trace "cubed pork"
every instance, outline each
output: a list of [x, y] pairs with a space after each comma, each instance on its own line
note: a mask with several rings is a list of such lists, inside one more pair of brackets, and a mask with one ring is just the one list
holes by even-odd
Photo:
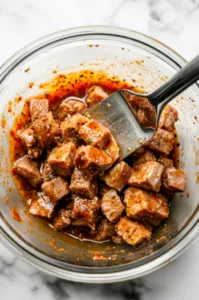
[[70, 188], [69, 190], [68, 184], [65, 180], [60, 177], [56, 177], [50, 181], [47, 181], [43, 183], [41, 187], [44, 193], [49, 197], [51, 201], [57, 202], [58, 201], [62, 198], [70, 193]]
[[82, 198], [78, 196], [74, 196], [74, 204], [72, 212], [72, 218], [79, 219], [84, 221], [88, 223], [92, 223], [96, 221], [95, 220], [98, 214], [99, 210], [99, 201], [97, 197], [95, 197], [92, 199]]
[[156, 161], [156, 157], [155, 156], [151, 151], [145, 150], [143, 154], [137, 159], [135, 160], [134, 165], [135, 166], [142, 164], [144, 164], [148, 162], [154, 162]]
[[121, 162], [117, 164], [105, 174], [102, 178], [108, 186], [115, 189], [120, 192], [126, 184], [127, 184], [132, 172], [132, 170], [126, 162], [122, 161]]
[[162, 165], [157, 162], [150, 162], [136, 166], [132, 169], [132, 174], [130, 178], [128, 183], [132, 186], [139, 187], [149, 190], [158, 192], [160, 190], [162, 173], [163, 173], [164, 169]]
[[19, 137], [20, 137], [23, 143], [27, 148], [35, 146], [37, 142], [37, 140], [34, 133], [33, 129], [29, 127], [22, 129], [19, 133]]
[[88, 144], [98, 148], [103, 148], [107, 145], [110, 140], [111, 136], [111, 132], [105, 127], [99, 123], [93, 120], [91, 120], [87, 122], [80, 128], [79, 133], [80, 137]]
[[101, 208], [102, 212], [111, 223], [114, 223], [118, 221], [121, 215], [124, 210], [124, 206], [119, 196], [115, 190], [113, 189], [108, 190], [103, 196], [101, 200]]
[[48, 113], [49, 109], [49, 103], [48, 99], [31, 99], [29, 103], [30, 117], [31, 115], [31, 121], [33, 121], [39, 117], [40, 116]]
[[75, 166], [79, 169], [85, 172], [90, 173], [95, 173], [108, 169], [112, 164], [112, 160], [110, 156], [104, 151], [96, 148], [92, 146], [88, 145], [89, 146], [82, 146], [78, 148], [75, 158]]
[[71, 182], [70, 187], [71, 191], [76, 194], [87, 198], [91, 198], [92, 199], [97, 193], [97, 186], [96, 177], [87, 174], [76, 168], [75, 168], [71, 178]]
[[178, 119], [178, 114], [177, 110], [173, 107], [169, 105], [166, 105], [161, 115], [159, 122], [158, 127], [169, 131], [173, 131], [175, 128], [175, 123]]
[[112, 236], [116, 235], [115, 229], [115, 225], [111, 223], [106, 219], [102, 219], [101, 222], [100, 227], [96, 236], [96, 240], [99, 241], [104, 241], [109, 240]]
[[41, 193], [38, 193], [38, 198], [33, 200], [30, 206], [29, 213], [30, 211], [30, 214], [37, 216], [49, 218], [50, 219], [53, 215], [56, 206], [56, 202], [51, 201], [49, 198]]
[[159, 225], [163, 220], [168, 218], [169, 212], [168, 203], [167, 199], [163, 195], [154, 193], [150, 193], [137, 188], [129, 187], [124, 193], [124, 202], [126, 206], [126, 213], [128, 218], [132, 219], [141, 220], [145, 220], [149, 222], [150, 224], [155, 225]]
[[111, 158], [112, 159], [112, 163], [114, 163], [119, 157], [119, 148], [113, 136], [111, 135], [110, 141], [108, 143], [106, 147], [106, 151]]
[[140, 222], [131, 220], [126, 217], [122, 217], [124, 218], [121, 218], [117, 224], [116, 223], [115, 229], [118, 235], [122, 237], [126, 243], [130, 244], [134, 246], [135, 246], [146, 240], [149, 240], [151, 237], [152, 232], [152, 228], [153, 227], [144, 225], [141, 223]]
[[166, 168], [173, 168], [173, 160], [162, 156], [160, 158], [159, 156], [158, 162], [164, 166]]
[[93, 86], [89, 88], [87, 92], [86, 102], [89, 107], [92, 107], [103, 100], [108, 97], [108, 94], [99, 86]]
[[32, 126], [38, 141], [40, 147], [42, 148], [46, 148], [50, 146], [55, 140], [55, 139], [59, 134], [60, 133], [59, 126], [55, 121], [53, 117], [52, 112], [47, 112], [49, 113], [40, 115], [39, 116], [33, 123], [32, 121]]
[[53, 220], [52, 224], [55, 230], [60, 230], [64, 229], [70, 225], [71, 223], [71, 210], [61, 209], [58, 213], [56, 217]]
[[173, 148], [174, 138], [174, 133], [172, 132], [167, 131], [163, 129], [159, 128], [156, 133], [152, 138], [147, 144], [147, 145], [149, 148], [158, 152], [165, 155], [169, 155], [169, 154]]
[[19, 175], [21, 176], [28, 181], [28, 183], [32, 185], [33, 187], [37, 187], [42, 182], [42, 178], [36, 163], [32, 161], [26, 156], [22, 158], [21, 158], [14, 163], [13, 169], [14, 173]]
[[74, 115], [62, 122], [61, 123], [60, 127], [61, 129], [61, 133], [64, 141], [67, 142], [69, 141], [78, 142], [79, 136], [79, 131], [82, 126], [88, 121], [88, 119], [82, 115], [78, 113]]
[[181, 192], [185, 191], [186, 187], [187, 179], [186, 173], [183, 170], [174, 168], [167, 168], [164, 173], [163, 176], [162, 184], [164, 188], [174, 192]]
[[62, 120], [63, 120], [68, 117], [74, 115], [78, 113], [83, 114], [86, 110], [87, 107], [86, 106], [84, 102], [78, 100], [72, 99], [65, 102], [64, 102], [60, 105], [59, 114], [59, 119]]
[[71, 175], [73, 171], [73, 160], [75, 156], [76, 151], [76, 147], [74, 143], [70, 142], [69, 143], [63, 144], [54, 148], [49, 155], [48, 159], [47, 160], [50, 165], [55, 172], [57, 174], [61, 176], [66, 177]]

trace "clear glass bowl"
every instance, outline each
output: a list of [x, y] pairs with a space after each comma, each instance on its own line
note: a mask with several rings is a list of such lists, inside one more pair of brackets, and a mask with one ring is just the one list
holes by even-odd
[[[55, 69], [59, 72], [67, 73], [83, 69], [102, 70], [111, 75], [116, 75], [129, 81], [136, 80], [135, 84], [146, 91], [152, 91], [177, 70], [187, 62], [172, 50], [159, 42], [145, 35], [125, 29], [110, 27], [83, 27], [62, 31], [45, 37], [24, 48], [8, 60], [0, 69], [0, 96], [1, 100], [0, 109], [2, 129], [0, 133], [0, 151], [1, 155], [0, 168], [1, 173], [0, 202], [0, 222], [1, 230], [0, 235], [1, 241], [22, 258], [43, 271], [69, 280], [85, 282], [112, 282], [125, 280], [141, 276], [155, 270], [169, 262], [182, 252], [196, 238], [198, 231], [199, 201], [198, 202], [199, 187], [197, 175], [199, 171], [199, 90], [197, 85], [192, 86], [172, 103], [178, 110], [180, 119], [177, 123], [177, 128], [180, 146], [180, 165], [188, 175], [188, 184], [186, 193], [176, 195], [171, 204], [171, 213], [168, 222], [161, 228], [157, 228], [150, 242], [143, 244], [136, 248], [126, 245], [115, 245], [111, 243], [96, 244], [91, 242], [83, 242], [59, 232], [55, 232], [43, 221], [28, 214], [24, 208], [24, 203], [17, 190], [10, 172], [9, 151], [9, 131], [13, 123], [14, 115], [8, 111], [12, 100], [12, 108], [15, 114], [19, 114], [25, 98], [41, 92], [37, 85], [55, 76], [52, 71]], [[16, 208], [22, 220], [21, 224], [14, 220], [11, 211], [12, 206]], [[36, 83], [32, 89], [28, 88], [29, 81]], [[19, 95], [23, 96], [20, 102], [14, 100]]]

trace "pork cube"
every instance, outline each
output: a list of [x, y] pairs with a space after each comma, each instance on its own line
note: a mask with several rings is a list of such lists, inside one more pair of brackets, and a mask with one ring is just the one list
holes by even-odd
[[135, 166], [142, 164], [144, 164], [148, 162], [154, 162], [156, 161], [156, 157], [155, 156], [151, 151], [145, 150], [145, 151], [139, 158], [135, 160], [134, 165]]
[[92, 107], [103, 100], [108, 97], [108, 94], [99, 86], [93, 86], [89, 88], [87, 92], [86, 102], [89, 107]]
[[163, 176], [163, 181], [162, 183], [164, 188], [174, 192], [181, 192], [185, 191], [186, 187], [187, 178], [186, 174], [183, 170], [174, 168], [167, 168], [164, 173]]
[[80, 137], [88, 144], [99, 148], [103, 148], [107, 145], [110, 140], [111, 136], [111, 132], [105, 127], [99, 123], [93, 120], [91, 120], [87, 122], [80, 128], [79, 133]]
[[156, 112], [154, 107], [147, 98], [142, 97], [138, 97], [128, 93], [127, 98], [127, 99], [134, 114], [137, 118], [140, 123], [143, 127], [155, 128], [156, 120]]
[[103, 196], [101, 200], [101, 208], [102, 212], [111, 223], [113, 223], [117, 222], [121, 215], [124, 210], [124, 206], [119, 196], [115, 190], [113, 189], [108, 190]]
[[13, 167], [13, 169], [14, 173], [19, 175], [26, 179], [33, 187], [37, 187], [42, 181], [42, 178], [40, 173], [35, 162], [31, 161], [27, 156], [25, 156], [16, 161]]
[[67, 227], [71, 224], [71, 210], [61, 209], [57, 215], [53, 220], [52, 224], [55, 230], [61, 230]]
[[139, 187], [149, 190], [158, 192], [160, 190], [162, 173], [163, 173], [164, 169], [162, 165], [157, 162], [149, 162], [144, 164], [136, 166], [132, 169], [132, 174], [130, 178], [128, 183], [132, 186]]
[[162, 128], [169, 131], [173, 131], [175, 128], [175, 123], [178, 119], [178, 113], [176, 109], [169, 105], [166, 105], [161, 115], [158, 126], [160, 128]]
[[74, 196], [74, 204], [72, 212], [72, 218], [79, 219], [84, 221], [88, 223], [92, 223], [96, 221], [95, 220], [98, 214], [99, 210], [99, 201], [97, 197], [95, 197], [92, 199], [82, 198], [78, 196]]
[[19, 136], [21, 139], [23, 143], [27, 148], [35, 146], [37, 142], [37, 140], [34, 133], [33, 129], [29, 127], [22, 129], [19, 134]]
[[59, 118], [60, 120], [64, 120], [66, 117], [71, 116], [78, 113], [83, 114], [86, 110], [87, 107], [84, 102], [78, 100], [72, 99], [70, 100], [66, 100], [68, 101], [64, 102], [60, 105], [59, 114]]
[[149, 240], [151, 237], [152, 231], [152, 227], [150, 226], [146, 226], [141, 223], [140, 222], [131, 220], [126, 217], [122, 217], [116, 225], [115, 227], [117, 234], [123, 238], [126, 243], [130, 244], [134, 246], [135, 246], [146, 240]]
[[48, 159], [47, 160], [49, 164], [55, 172], [57, 174], [61, 176], [66, 177], [71, 175], [73, 171], [73, 160], [75, 156], [76, 151], [76, 147], [74, 143], [70, 142], [69, 143], [63, 144], [54, 148], [49, 155]]
[[146, 192], [140, 189], [129, 187], [124, 193], [124, 202], [126, 206], [126, 213], [128, 218], [132, 219], [141, 220], [145, 220], [149, 222], [150, 224], [154, 225], [158, 225], [162, 222], [161, 221], [167, 218], [168, 218], [169, 212], [168, 203], [167, 198], [160, 194]]
[[92, 146], [82, 146], [78, 148], [75, 158], [75, 166], [79, 169], [87, 173], [95, 173], [108, 169], [112, 164], [112, 160], [108, 154], [106, 154], [106, 152], [102, 150], [100, 150]]
[[65, 180], [60, 177], [56, 177], [50, 181], [47, 181], [43, 183], [41, 187], [44, 193], [49, 197], [51, 201], [57, 202], [58, 201], [62, 198], [70, 193], [70, 188], [69, 190], [68, 184]]
[[116, 234], [115, 229], [115, 225], [111, 223], [106, 219], [102, 219], [101, 222], [99, 230], [96, 236], [96, 240], [99, 241], [104, 241], [108, 240], [113, 236]]
[[173, 168], [173, 160], [169, 159], [170, 158], [162, 157], [163, 156], [159, 157], [158, 162], [164, 166], [166, 168]]
[[41, 149], [37, 144], [36, 146], [28, 148], [27, 152], [29, 157], [33, 159], [38, 159], [43, 153], [43, 149]]
[[53, 215], [55, 209], [56, 203], [52, 201], [46, 196], [41, 193], [38, 193], [38, 198], [33, 200], [30, 206], [29, 213], [36, 216], [45, 217], [50, 219]]
[[74, 115], [62, 122], [61, 123], [60, 128], [61, 126], [61, 133], [63, 138], [65, 142], [71, 141], [76, 142], [79, 137], [79, 131], [82, 126], [88, 121], [88, 119], [82, 115], [78, 113]]
[[55, 139], [59, 134], [60, 132], [58, 124], [55, 121], [53, 117], [52, 112], [48, 112], [47, 114], [43, 114], [38, 117], [32, 124], [33, 129], [37, 138], [39, 145], [42, 148], [46, 148], [52, 144], [55, 140]]
[[102, 178], [108, 186], [115, 189], [120, 192], [126, 184], [127, 184], [132, 172], [132, 170], [126, 162], [122, 161], [121, 162], [117, 164], [105, 174]]
[[78, 195], [88, 198], [92, 198], [91, 199], [97, 194], [97, 185], [96, 178], [93, 176], [86, 174], [80, 170], [76, 168], [75, 168], [71, 178], [71, 182], [70, 187], [71, 191]]
[[169, 155], [169, 154], [173, 148], [174, 138], [174, 133], [159, 128], [156, 133], [147, 144], [147, 146], [153, 150], [154, 150], [161, 153], [162, 154]]
[[119, 157], [119, 148], [113, 136], [111, 134], [111, 138], [106, 147], [106, 151], [111, 158], [112, 159], [112, 163], [114, 163]]
[[49, 103], [48, 99], [31, 99], [29, 103], [30, 117], [31, 115], [31, 121], [33, 121], [39, 117], [40, 116], [48, 113], [49, 109]]

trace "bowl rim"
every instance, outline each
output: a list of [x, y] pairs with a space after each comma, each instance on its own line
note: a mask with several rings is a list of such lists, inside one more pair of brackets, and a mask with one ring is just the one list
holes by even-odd
[[[189, 225], [187, 224], [188, 229], [184, 236], [183, 236], [173, 243], [172, 248], [168, 251], [158, 252], [154, 259], [137, 267], [114, 272], [99, 273], [79, 272], [64, 269], [50, 264], [35, 256], [20, 245], [9, 235], [3, 230], [3, 219], [0, 211], [0, 241], [1, 241], [16, 254], [25, 261], [41, 270], [58, 277], [73, 281], [92, 283], [107, 283], [127, 280], [140, 277], [158, 269], [170, 262], [184, 251], [188, 246], [192, 244], [198, 235], [199, 231], [199, 223], [197, 215]], [[92, 35], [97, 34], [101, 35], [114, 36], [137, 40], [147, 45], [166, 56], [176, 64], [180, 69], [187, 61], [179, 55], [179, 54], [164, 44], [149, 36], [133, 30], [110, 26], [83, 26], [59, 31], [45, 36], [35, 41], [24, 47], [8, 59], [0, 68], [0, 84], [4, 79], [12, 70], [14, 68], [27, 57], [40, 49], [63, 38], [74, 37], [80, 35]], [[195, 85], [198, 91], [199, 86]], [[111, 267], [107, 267], [111, 272]]]

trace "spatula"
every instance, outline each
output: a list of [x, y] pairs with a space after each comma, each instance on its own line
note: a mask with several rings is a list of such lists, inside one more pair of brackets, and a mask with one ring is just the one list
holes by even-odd
[[[152, 93], [148, 94], [139, 94], [127, 89], [122, 89], [114, 93], [104, 100], [96, 105], [87, 112], [87, 116], [88, 116], [98, 121], [110, 129], [120, 148], [120, 158], [123, 159], [133, 153], [138, 147], [151, 139], [156, 132], [161, 113], [165, 105], [199, 79], [199, 55], [176, 73], [174, 76]], [[130, 106], [128, 100], [131, 95], [139, 97], [139, 101], [144, 101], [144, 98], [149, 100], [151, 104], [155, 107], [156, 114], [156, 118], [154, 126], [146, 128], [141, 125], [136, 115]]]

